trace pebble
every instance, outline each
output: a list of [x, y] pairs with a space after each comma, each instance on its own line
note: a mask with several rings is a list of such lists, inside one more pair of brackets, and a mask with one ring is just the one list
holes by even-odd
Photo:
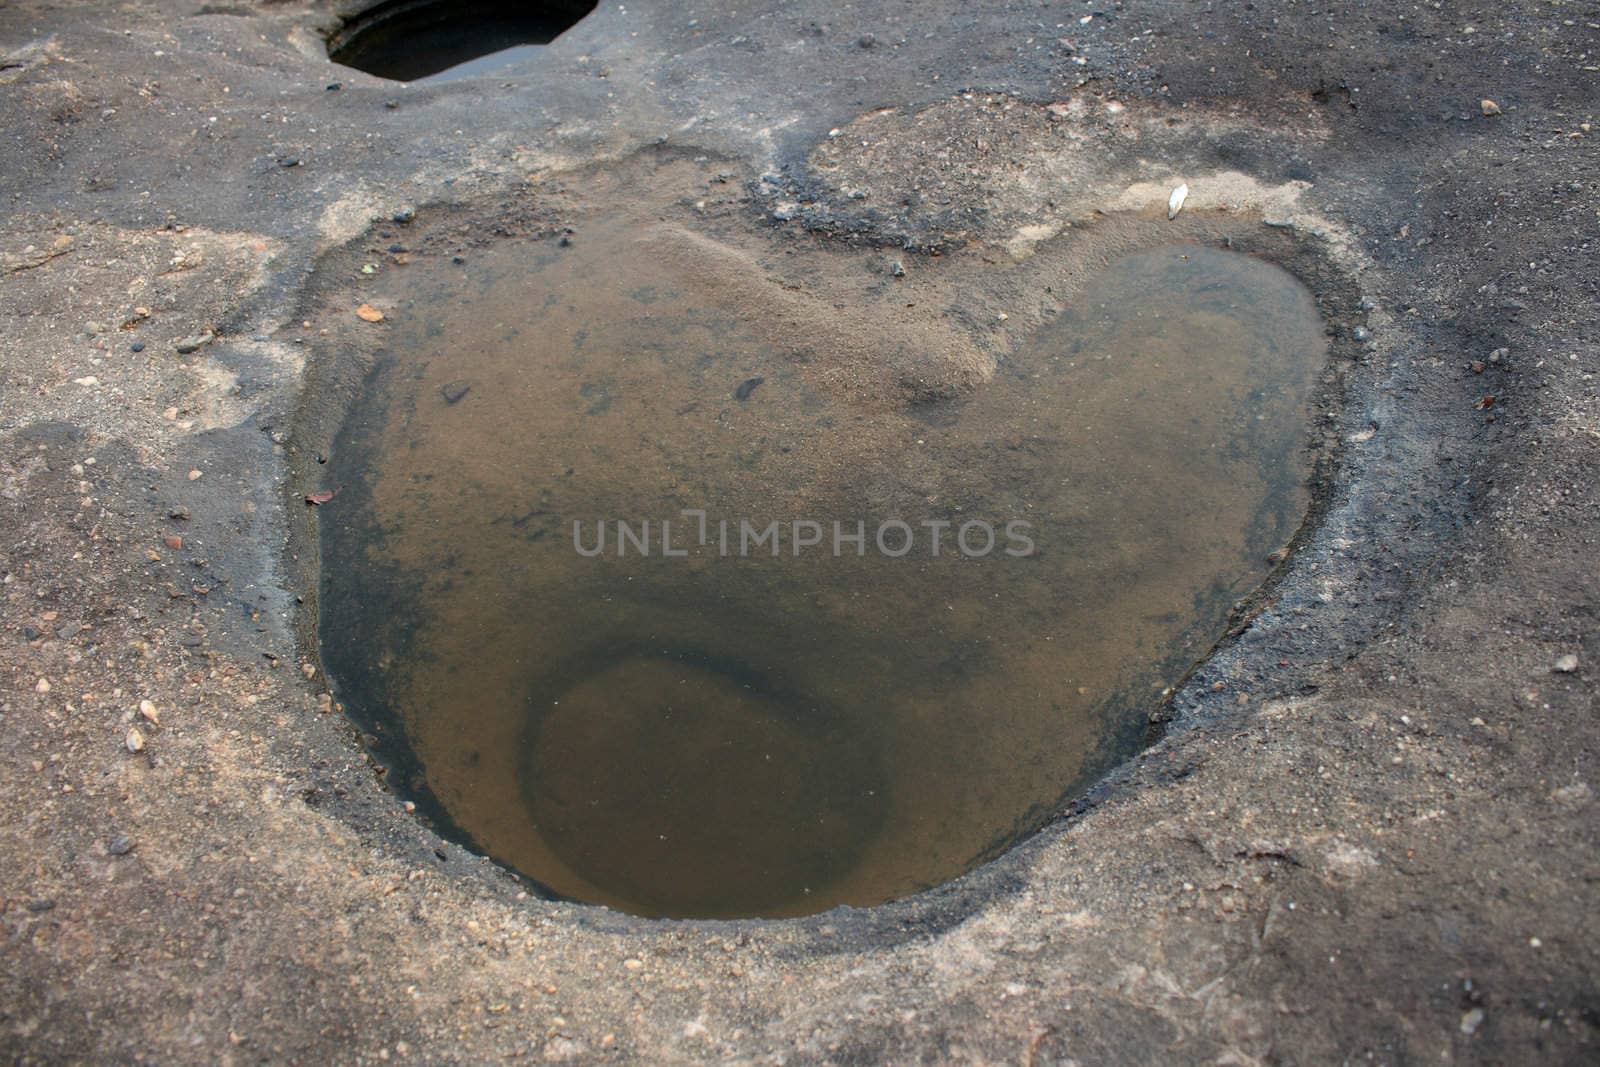
[[130, 351], [134, 353], [141, 353], [145, 348], [145, 344], [142, 342], [135, 342], [130, 345]]
[[214, 335], [207, 331], [178, 341], [175, 345], [175, 349], [178, 354], [191, 354], [212, 340]]
[[78, 385], [87, 387], [99, 384], [99, 379], [95, 376], [91, 375], [74, 379], [74, 383]]
[[188, 471], [186, 476], [188, 481], [194, 481], [200, 479], [204, 473], [197, 469]]
[[455, 380], [442, 385], [439, 392], [447, 403], [452, 405], [457, 403], [470, 391], [471, 383], [465, 380]]
[[40, 900], [31, 900], [25, 906], [28, 911], [34, 913], [40, 913], [49, 911], [55, 908], [56, 904], [54, 900], [42, 899]]
[[1353, 338], [1359, 342], [1364, 342], [1370, 340], [1372, 336], [1370, 330], [1363, 326], [1356, 326], [1352, 332]]
[[118, 835], [107, 844], [107, 853], [113, 856], [123, 856], [132, 851], [134, 844], [127, 835]]
[[902, 261], [896, 260], [890, 265], [889, 272], [893, 277], [904, 277], [907, 272]]
[[735, 400], [743, 401], [749, 398], [753, 393], [766, 379], [762, 376], [755, 376], [740, 383], [734, 391]]
[[415, 212], [414, 208], [408, 206], [402, 208], [394, 213], [392, 217], [392, 221], [403, 224], [409, 223], [413, 221], [415, 217]]
[[277, 163], [280, 167], [287, 168], [293, 168], [301, 165], [300, 159], [296, 156], [285, 156], [277, 158]]
[[1480, 101], [1480, 109], [1483, 115], [1488, 116], [1500, 115], [1502, 111], [1501, 107], [1492, 99], [1485, 98]]
[[1558, 658], [1553, 665], [1553, 671], [1560, 673], [1576, 673], [1579, 666], [1579, 659], [1577, 653], [1569, 653]]
[[41, 694], [50, 693], [52, 686], [48, 679], [40, 676], [35, 687], [36, 692]]
[[125, 747], [131, 753], [137, 753], [144, 749], [146, 740], [144, 735], [137, 727], [133, 727], [128, 730], [125, 739]]
[[147, 698], [139, 702], [138, 709], [142, 717], [154, 724], [159, 724], [159, 712], [155, 704]]
[[1460, 1021], [1459, 1028], [1464, 1035], [1470, 1036], [1474, 1034], [1484, 1021], [1485, 1013], [1482, 1008], [1473, 1008], [1463, 1014]]

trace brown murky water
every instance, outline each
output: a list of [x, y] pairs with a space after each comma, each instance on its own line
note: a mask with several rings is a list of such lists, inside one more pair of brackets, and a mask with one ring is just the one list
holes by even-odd
[[[1238, 254], [1189, 246], [1158, 248], [1109, 261], [998, 361], [977, 351], [939, 314], [905, 327], [892, 281], [879, 287], [881, 333], [807, 303], [794, 284], [756, 285], [760, 264], [681, 228], [593, 224], [574, 246], [509, 241], [459, 267], [412, 268], [395, 292], [386, 356], [345, 430], [333, 465], [346, 493], [322, 510], [324, 661], [359, 719], [386, 726], [444, 817], [481, 849], [560, 894], [651, 916], [787, 915], [891, 900], [958, 875], [1044, 822], [1066, 797], [1134, 750], [1161, 695], [1218, 637], [1233, 602], [1260, 582], [1307, 507], [1306, 406], [1326, 357], [1322, 323], [1306, 290], [1280, 269]], [[748, 537], [777, 522], [777, 551]]]

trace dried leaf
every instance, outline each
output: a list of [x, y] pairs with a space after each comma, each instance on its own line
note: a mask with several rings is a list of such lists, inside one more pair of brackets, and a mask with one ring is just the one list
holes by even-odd
[[1189, 192], [1187, 183], [1181, 183], [1170, 192], [1168, 203], [1168, 220], [1174, 219], [1182, 209]]
[[385, 317], [384, 313], [368, 304], [364, 303], [358, 307], [356, 312], [359, 318], [366, 322], [373, 323], [382, 321]]
[[338, 495], [342, 490], [342, 485], [330, 491], [323, 491], [307, 494], [305, 498], [308, 505], [313, 506], [319, 506], [328, 503]]

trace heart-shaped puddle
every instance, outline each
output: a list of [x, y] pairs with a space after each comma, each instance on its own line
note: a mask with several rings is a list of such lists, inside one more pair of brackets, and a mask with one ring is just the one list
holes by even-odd
[[[413, 787], [477, 847], [560, 894], [653, 916], [787, 915], [887, 901], [953, 877], [1044, 822], [1063, 800], [1136, 748], [1162, 695], [1220, 636], [1232, 604], [1260, 582], [1307, 508], [1306, 412], [1326, 355], [1322, 324], [1308, 293], [1284, 271], [1243, 255], [1195, 246], [1161, 247], [1115, 258], [1065, 297], [1032, 265], [1005, 292], [1043, 310], [997, 362], [968, 341], [992, 325], [915, 307], [896, 271], [860, 274], [860, 307], [811, 299], [800, 267], [764, 264], [680, 230], [594, 223], [571, 244], [507, 241], [460, 264], [413, 264], [390, 295], [384, 358], [343, 428], [333, 464], [347, 491], [322, 507], [321, 637], [325, 663], [357, 717], [407, 755]], [[978, 262], [943, 266], [961, 292], [960, 271], [1000, 271]]]

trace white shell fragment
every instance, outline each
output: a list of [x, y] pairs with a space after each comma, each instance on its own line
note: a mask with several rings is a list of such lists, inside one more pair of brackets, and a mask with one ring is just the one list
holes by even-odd
[[1186, 183], [1181, 183], [1170, 192], [1167, 206], [1169, 220], [1174, 219], [1181, 210], [1188, 194], [1189, 190]]

